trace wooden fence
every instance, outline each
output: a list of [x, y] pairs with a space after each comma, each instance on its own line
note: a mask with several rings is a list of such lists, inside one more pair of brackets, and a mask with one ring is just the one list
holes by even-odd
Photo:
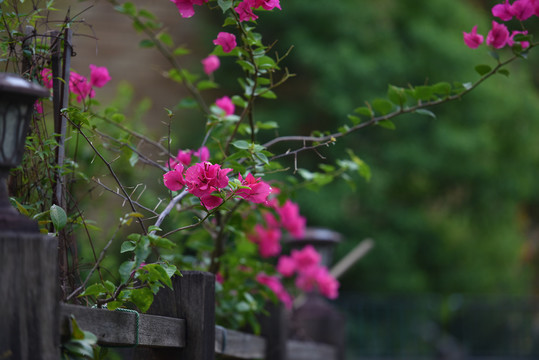
[[194, 271], [184, 271], [182, 277], [173, 277], [173, 290], [166, 288], [160, 291], [146, 314], [98, 309], [60, 303], [57, 264], [58, 245], [56, 239], [38, 234], [6, 232], [0, 234], [0, 336], [0, 359], [59, 359], [61, 337], [69, 336], [71, 315], [75, 317], [79, 327], [95, 334], [100, 345], [130, 347], [121, 351], [125, 358], [154, 360], [168, 359], [211, 360], [219, 353], [225, 358], [287, 360], [320, 359], [329, 360], [342, 358], [342, 350], [328, 344], [293, 340], [287, 340], [287, 327], [285, 314], [277, 308], [270, 311], [272, 315], [262, 319], [263, 337], [226, 329], [215, 325], [215, 280], [213, 274]]

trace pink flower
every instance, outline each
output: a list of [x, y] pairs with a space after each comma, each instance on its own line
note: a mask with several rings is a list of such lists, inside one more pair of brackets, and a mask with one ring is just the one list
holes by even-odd
[[111, 80], [111, 78], [109, 75], [108, 69], [105, 67], [98, 67], [94, 65], [90, 64], [92, 65], [89, 65], [91, 71], [90, 76], [90, 86], [94, 86], [100, 88], [104, 86], [105, 84]]
[[208, 1], [209, 0], [170, 0], [175, 4], [179, 11], [180, 15], [184, 18], [189, 18], [193, 16], [195, 12], [194, 11], [194, 5], [202, 5]]
[[69, 88], [71, 92], [77, 95], [77, 102], [81, 102], [88, 97], [92, 98], [95, 96], [95, 92], [92, 88], [91, 84], [87, 80], [86, 78], [75, 72], [71, 72], [69, 84]]
[[491, 11], [492, 11], [493, 16], [497, 17], [504, 21], [508, 21], [511, 20], [514, 15], [513, 12], [511, 5], [509, 4], [509, 0], [505, 0], [505, 3], [501, 4], [498, 4], [493, 7]]
[[213, 195], [209, 194], [210, 195], [204, 195], [200, 197], [200, 200], [202, 204], [203, 205], [209, 210], [211, 210], [217, 207], [223, 203], [223, 199], [217, 195]]
[[284, 288], [284, 287], [278, 278], [274, 276], [270, 276], [263, 273], [261, 273], [256, 276], [256, 280], [261, 284], [266, 286], [276, 295], [279, 300], [283, 302], [285, 306], [289, 309], [292, 307], [293, 302], [292, 298]]
[[48, 68], [44, 68], [41, 72], [41, 76], [43, 81], [43, 84], [46, 88], [51, 89], [52, 89], [53, 85], [52, 74], [52, 70]]
[[292, 257], [282, 255], [279, 259], [277, 265], [277, 271], [283, 275], [283, 276], [288, 277], [292, 276], [295, 273], [296, 269], [296, 263]]
[[235, 107], [231, 100], [228, 96], [224, 96], [224, 97], [217, 99], [215, 103], [220, 108], [225, 112], [226, 116], [232, 115], [235, 111]]
[[40, 100], [36, 100], [34, 104], [34, 109], [38, 114], [42, 114], [43, 113], [43, 109], [42, 104]]
[[484, 39], [483, 35], [477, 34], [477, 24], [476, 27], [475, 25], [470, 33], [463, 32], [464, 41], [467, 46], [473, 49], [477, 48], [478, 46], [482, 44]]
[[516, 16], [518, 20], [523, 21], [529, 18], [533, 15], [534, 15], [534, 7], [530, 0], [517, 0], [512, 4], [511, 9], [512, 13]]
[[229, 53], [230, 52], [237, 46], [236, 39], [235, 35], [225, 32], [220, 32], [217, 37], [213, 42], [216, 45], [221, 45], [225, 53]]
[[254, 203], [267, 203], [267, 197], [271, 191], [271, 187], [266, 183], [258, 178], [254, 178], [254, 176], [249, 173], [244, 180], [240, 173], [238, 177], [243, 186], [247, 186], [250, 188], [248, 189], [241, 188], [236, 191], [236, 195]]
[[269, 227], [279, 228], [280, 226], [279, 222], [277, 220], [273, 214], [269, 212], [265, 212], [263, 215], [264, 219], [266, 223]]
[[336, 299], [338, 296], [338, 291], [339, 283], [328, 271], [326, 267], [320, 267], [316, 275], [316, 282], [318, 286], [320, 293], [330, 299]]
[[175, 166], [174, 170], [168, 172], [163, 175], [164, 183], [165, 186], [172, 191], [177, 191], [181, 189], [185, 186], [185, 180], [183, 174], [184, 166], [180, 163]]
[[489, 32], [487, 36], [487, 40], [486, 41], [487, 45], [491, 46], [497, 49], [499, 49], [505, 46], [509, 37], [509, 32], [506, 26], [502, 24], [497, 23], [496, 21], [492, 21], [492, 28]]
[[195, 152], [194, 151], [193, 155], [199, 158], [201, 162], [205, 162], [209, 160], [210, 156], [210, 154], [209, 149], [205, 146], [204, 146], [200, 148]]
[[299, 214], [299, 208], [297, 204], [289, 200], [288, 199], [282, 207], [277, 207], [276, 210], [280, 217], [281, 223], [283, 227], [289, 231], [294, 238], [301, 238], [304, 236], [306, 221], [306, 219]]
[[191, 162], [191, 157], [192, 151], [190, 150], [181, 150], [181, 148], [178, 152], [177, 156], [174, 160], [175, 163], [180, 163], [186, 166], [189, 166]]
[[[515, 43], [514, 38], [517, 34], [527, 35], [528, 32], [526, 31], [513, 31], [507, 42], [507, 45], [512, 47], [514, 44]], [[521, 41], [520, 43], [522, 47], [522, 49], [524, 49], [530, 46], [530, 43], [527, 41]]]
[[291, 257], [294, 261], [297, 269], [300, 273], [308, 272], [310, 269], [319, 265], [321, 258], [320, 254], [316, 251], [312, 245], [306, 245], [303, 249], [299, 250], [292, 250]]
[[229, 179], [226, 175], [233, 169], [221, 169], [220, 165], [217, 164], [213, 165], [209, 162], [202, 162], [194, 165], [187, 169], [185, 173], [185, 180], [188, 192], [198, 197], [201, 197], [209, 195], [214, 191], [224, 188], [228, 185]]
[[253, 8], [258, 8], [261, 6], [266, 10], [271, 10], [275, 8], [277, 8], [281, 10], [281, 8], [279, 0], [254, 0], [254, 4]]
[[254, 229], [254, 233], [248, 235], [248, 239], [254, 243], [258, 245], [259, 250], [261, 257], [266, 258], [278, 255], [281, 251], [280, 238], [281, 240], [281, 231], [277, 228], [265, 228], [261, 225], [257, 224]]
[[219, 58], [215, 55], [209, 55], [209, 56], [202, 60], [201, 63], [202, 63], [204, 68], [204, 72], [208, 75], [209, 75], [215, 71], [220, 67], [220, 62]]
[[253, 9], [254, 1], [252, 0], [243, 0], [243, 1], [239, 3], [235, 10], [238, 14], [241, 22], [245, 21], [254, 20], [258, 19], [258, 16], [253, 13]]

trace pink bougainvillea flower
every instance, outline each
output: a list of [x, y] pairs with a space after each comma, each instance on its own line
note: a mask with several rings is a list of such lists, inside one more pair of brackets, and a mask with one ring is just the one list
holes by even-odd
[[539, 16], [539, 0], [530, 0], [531, 5], [534, 11], [534, 14], [537, 16]]
[[306, 245], [303, 249], [299, 250], [292, 250], [291, 257], [294, 261], [297, 269], [300, 273], [308, 271], [310, 268], [318, 266], [320, 262], [321, 258], [320, 254], [318, 253], [312, 245]]
[[201, 162], [205, 162], [209, 160], [210, 156], [210, 154], [209, 149], [205, 146], [203, 146], [193, 153], [193, 155], [199, 158]]
[[263, 273], [261, 273], [256, 276], [256, 280], [261, 284], [267, 286], [289, 310], [292, 306], [293, 302], [292, 298], [288, 292], [286, 291], [279, 278], [272, 276], [267, 275]]
[[511, 10], [514, 15], [518, 20], [523, 21], [529, 18], [533, 15], [534, 15], [534, 7], [530, 0], [516, 0], [511, 6]]
[[185, 186], [185, 180], [183, 174], [184, 166], [180, 163], [175, 166], [174, 170], [168, 172], [163, 175], [164, 183], [165, 186], [172, 191], [177, 191], [181, 189]]
[[43, 81], [43, 85], [48, 89], [52, 89], [53, 85], [52, 74], [52, 70], [48, 68], [44, 68], [41, 72], [41, 76]]
[[239, 3], [235, 10], [238, 14], [241, 22], [246, 21], [259, 19], [257, 15], [253, 13], [253, 9], [254, 1], [252, 0], [243, 0], [243, 1]]
[[229, 97], [228, 96], [224, 96], [224, 97], [217, 99], [215, 103], [217, 106], [225, 112], [226, 116], [232, 115], [235, 111], [235, 107], [233, 103]]
[[291, 276], [295, 273], [296, 269], [296, 263], [292, 257], [287, 256], [283, 255], [284, 256], [279, 257], [276, 269], [281, 274], [286, 277], [290, 277]]
[[219, 58], [215, 55], [209, 55], [209, 56], [202, 60], [201, 59], [201, 64], [202, 62], [204, 68], [204, 72], [208, 75], [209, 75], [215, 71], [220, 67], [220, 62]]
[[236, 190], [236, 195], [254, 203], [263, 203], [263, 204], [267, 202], [267, 198], [271, 191], [271, 187], [266, 183], [259, 178], [255, 178], [252, 174], [249, 173], [244, 180], [240, 173], [238, 178], [243, 186], [248, 186], [248, 189], [243, 188]]
[[266, 228], [259, 224], [257, 224], [254, 229], [254, 233], [248, 234], [248, 239], [254, 243], [258, 245], [259, 252], [262, 257], [265, 258], [278, 255], [281, 251], [280, 238], [281, 240], [281, 231], [277, 228], [269, 227], [271, 228]]
[[266, 223], [269, 227], [279, 228], [280, 226], [279, 222], [278, 221], [272, 213], [268, 212], [264, 212], [263, 215], [264, 219]]
[[200, 197], [200, 200], [203, 205], [209, 210], [211, 210], [217, 207], [223, 203], [223, 199], [221, 197], [214, 195], [209, 194], [211, 195], [205, 195]]
[[36, 102], [34, 104], [34, 110], [39, 114], [43, 114], [43, 109], [42, 105], [41, 100], [36, 100]]
[[[507, 45], [512, 47], [515, 43], [514, 37], [518, 34], [527, 35], [528, 32], [526, 31], [513, 31], [507, 41]], [[521, 41], [520, 43], [522, 47], [522, 49], [524, 49], [530, 46], [530, 43], [527, 41]]]
[[336, 299], [338, 296], [338, 291], [339, 283], [329, 272], [326, 267], [319, 267], [316, 276], [316, 283], [321, 294], [325, 296], [330, 299]]
[[184, 18], [189, 18], [193, 16], [195, 12], [194, 9], [194, 5], [202, 5], [208, 1], [209, 0], [171, 0], [176, 6], [178, 8], [180, 15]]
[[477, 48], [477, 47], [483, 43], [484, 39], [483, 35], [477, 34], [477, 25], [473, 27], [471, 32], [469, 33], [463, 32], [464, 41], [467, 46], [473, 49]]
[[81, 102], [88, 97], [92, 98], [95, 96], [95, 92], [92, 88], [91, 84], [87, 80], [86, 78], [75, 72], [71, 72], [70, 76], [69, 87], [70, 91], [77, 95], [77, 102]]
[[175, 159], [177, 163], [180, 163], [186, 166], [189, 166], [191, 162], [191, 160], [192, 150], [181, 150], [181, 148], [178, 152], [176, 159]]
[[275, 8], [277, 8], [281, 10], [281, 8], [279, 0], [254, 0], [254, 8], [258, 8], [261, 6], [266, 10], [271, 10]]
[[99, 67], [92, 64], [90, 65], [89, 66], [91, 71], [90, 76], [90, 86], [94, 86], [100, 88], [102, 87], [111, 80], [108, 70], [106, 67]]
[[276, 210], [280, 217], [280, 220], [283, 227], [290, 232], [291, 235], [295, 238], [301, 238], [304, 236], [306, 221], [306, 219], [299, 214], [299, 206], [288, 199], [282, 207], [277, 207]]
[[220, 32], [217, 37], [213, 42], [216, 45], [220, 45], [225, 53], [229, 53], [230, 52], [237, 46], [236, 39], [235, 35], [225, 32]]
[[499, 18], [504, 21], [508, 21], [512, 19], [514, 15], [512, 9], [511, 5], [509, 4], [509, 0], [504, 0], [506, 1], [502, 4], [498, 4], [493, 7], [491, 11], [493, 15], [494, 16]]
[[185, 173], [185, 179], [188, 191], [195, 196], [200, 197], [210, 195], [213, 191], [225, 188], [228, 185], [229, 179], [226, 175], [233, 169], [221, 169], [221, 166], [217, 164], [213, 165], [209, 162], [202, 162], [194, 165], [187, 169]]
[[494, 47], [494, 48], [499, 49], [505, 46], [509, 37], [509, 32], [506, 26], [502, 24], [497, 23], [496, 21], [492, 21], [492, 28], [487, 35], [487, 39], [486, 41], [487, 45]]

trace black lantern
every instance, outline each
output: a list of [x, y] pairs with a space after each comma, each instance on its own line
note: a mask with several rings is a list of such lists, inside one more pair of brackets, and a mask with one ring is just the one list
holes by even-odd
[[18, 75], [6, 73], [0, 73], [0, 230], [5, 231], [32, 232], [38, 231], [38, 224], [21, 215], [10, 205], [7, 187], [7, 179], [10, 169], [19, 165], [22, 159], [26, 137], [35, 102], [38, 98], [50, 96], [48, 90], [36, 84], [25, 80]]

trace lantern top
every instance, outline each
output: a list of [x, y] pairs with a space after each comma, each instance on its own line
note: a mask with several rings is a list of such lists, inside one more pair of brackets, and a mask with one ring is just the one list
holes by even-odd
[[47, 89], [35, 83], [26, 80], [16, 74], [8, 73], [0, 73], [0, 93], [5, 94], [21, 95], [26, 96], [31, 96], [37, 98], [48, 97], [50, 93]]
[[325, 244], [329, 245], [339, 243], [342, 239], [342, 235], [339, 233], [325, 228], [309, 227], [305, 229], [305, 232], [303, 238], [297, 239], [290, 237], [285, 237], [283, 241], [290, 243], [297, 243], [306, 242], [320, 245]]

